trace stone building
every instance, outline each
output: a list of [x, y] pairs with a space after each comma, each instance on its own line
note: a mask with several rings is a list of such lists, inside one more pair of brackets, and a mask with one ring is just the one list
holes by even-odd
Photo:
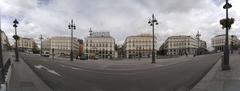
[[[70, 57], [68, 56], [70, 56], [71, 48], [71, 37], [57, 36], [55, 37], [47, 38], [47, 39], [43, 41], [43, 51], [49, 51], [50, 53], [50, 55], [52, 55], [54, 51], [54, 56]], [[73, 56], [76, 57], [79, 53], [79, 44], [78, 39], [74, 37], [73, 40]]]
[[206, 49], [207, 47], [206, 42], [202, 40], [199, 40], [199, 43], [198, 40], [199, 39], [194, 38], [190, 36], [182, 35], [178, 35], [180, 36], [171, 36], [167, 38], [167, 39], [160, 48], [163, 49], [160, 51], [165, 51], [163, 52], [167, 55], [181, 55], [192, 54], [196, 54], [198, 49]]
[[[124, 51], [126, 59], [127, 58], [150, 58], [152, 55], [152, 49], [153, 45], [152, 36], [151, 34], [141, 34], [139, 35], [129, 36], [126, 38], [124, 43], [123, 46]], [[156, 47], [157, 43], [157, 38], [155, 37], [155, 49]], [[156, 49], [155, 50], [155, 54], [156, 53]]]
[[115, 52], [116, 52], [114, 48], [115, 43], [115, 39], [110, 35], [110, 32], [92, 32], [91, 28], [90, 30], [90, 34], [89, 36], [85, 38], [84, 49], [85, 53], [87, 54], [89, 58], [114, 58], [115, 56]]
[[[212, 38], [212, 47], [213, 47], [215, 51], [224, 51], [225, 41], [225, 34], [221, 34], [223, 35], [218, 35]], [[235, 49], [233, 48], [239, 46], [239, 38], [238, 40], [237, 36], [233, 35], [229, 35], [229, 48], [232, 48]]]

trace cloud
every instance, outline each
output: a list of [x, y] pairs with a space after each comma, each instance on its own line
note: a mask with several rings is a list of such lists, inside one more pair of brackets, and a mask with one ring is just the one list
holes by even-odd
[[[18, 18], [20, 22], [19, 27], [19, 35], [26, 37], [33, 37], [34, 39], [39, 41], [38, 35], [42, 34], [46, 37], [63, 35], [64, 36], [69, 36], [70, 34], [69, 29], [66, 28], [71, 19], [73, 19], [77, 27], [77, 28], [74, 32], [74, 36], [81, 38], [85, 38], [88, 34], [89, 28], [92, 27], [93, 31], [110, 31], [112, 36], [114, 37], [119, 44], [123, 42], [127, 36], [139, 34], [144, 33], [152, 33], [151, 28], [147, 23], [153, 12], [158, 20], [159, 24], [156, 28], [156, 35], [158, 36], [159, 46], [168, 36], [175, 35], [190, 35], [195, 36], [198, 30], [202, 33], [202, 39], [207, 41], [209, 46], [210, 44], [211, 46], [210, 39], [218, 34], [224, 33], [219, 24], [219, 20], [225, 17], [225, 12], [222, 8], [224, 1], [222, 0], [68, 0], [70, 1], [62, 0], [26, 0], [22, 1], [18, 0], [0, 0], [0, 10], [3, 20], [3, 30], [12, 30], [6, 32], [10, 39], [13, 34], [12, 22], [14, 18]], [[239, 0], [229, 0], [233, 5], [229, 15], [232, 17], [238, 17], [240, 13], [238, 4], [240, 4]], [[230, 33], [239, 34], [239, 18], [236, 18], [236, 21]]]

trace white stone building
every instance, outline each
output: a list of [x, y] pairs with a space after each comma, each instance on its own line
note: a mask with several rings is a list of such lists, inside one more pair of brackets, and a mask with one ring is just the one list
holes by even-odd
[[115, 40], [112, 36], [111, 37], [109, 32], [92, 32], [90, 29], [90, 34], [86, 39], [85, 37], [84, 50], [87, 55], [88, 53], [88, 57], [91, 58], [96, 58], [94, 57], [103, 58], [114, 58], [115, 56], [115, 52], [116, 52], [114, 48], [115, 44]]
[[33, 47], [34, 49], [35, 42], [33, 38], [20, 37], [18, 41], [17, 40], [18, 44], [19, 51], [32, 51]]
[[[215, 51], [223, 51], [224, 50], [225, 42], [225, 34], [221, 34], [223, 35], [218, 35], [212, 38], [212, 47], [213, 47]], [[233, 35], [229, 35], [228, 40], [229, 38], [229, 48], [231, 48], [232, 44], [234, 46], [239, 45], [239, 38], [238, 40], [237, 36]]]
[[6, 36], [5, 32], [2, 31], [1, 35], [2, 37], [2, 42], [1, 40], [2, 44], [1, 42], [3, 50], [5, 50], [10, 47], [9, 41], [7, 36]]
[[[140, 58], [138, 57], [142, 58], [140, 57], [146, 58], [150, 58], [152, 55], [152, 50], [153, 46], [152, 35], [150, 34], [139, 34], [141, 35], [129, 36], [125, 39], [124, 45], [123, 43], [123, 48], [125, 55], [126, 58]], [[155, 36], [155, 54], [156, 52], [157, 39]]]
[[206, 42], [202, 40], [199, 40], [199, 43], [198, 40], [199, 39], [194, 38], [190, 36], [182, 35], [178, 35], [180, 36], [171, 36], [167, 38], [167, 40], [163, 43], [162, 48], [165, 52], [166, 55], [179, 55], [192, 54], [196, 54], [198, 48], [201, 48], [206, 49], [207, 47]]
[[[42, 46], [43, 44], [43, 51], [49, 51], [50, 53], [51, 56], [53, 53], [53, 49], [54, 51], [54, 56], [70, 57], [68, 56], [70, 56], [71, 48], [71, 37], [57, 36], [56, 37], [46, 38], [48, 39], [44, 40]], [[79, 53], [79, 43], [77, 38], [73, 37], [73, 56], [76, 57]]]

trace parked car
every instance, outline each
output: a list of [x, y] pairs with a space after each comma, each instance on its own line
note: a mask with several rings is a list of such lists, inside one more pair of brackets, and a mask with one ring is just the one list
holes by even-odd
[[80, 56], [80, 60], [88, 60], [88, 55], [86, 54], [84, 54]]

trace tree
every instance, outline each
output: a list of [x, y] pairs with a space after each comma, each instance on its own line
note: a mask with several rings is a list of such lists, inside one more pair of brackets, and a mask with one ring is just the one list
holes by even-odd
[[32, 51], [34, 54], [37, 54], [41, 52], [39, 51], [36, 43], [34, 41]]
[[118, 54], [118, 57], [121, 58], [122, 58], [123, 54], [123, 48], [119, 45], [115, 44], [115, 46], [114, 47]]

